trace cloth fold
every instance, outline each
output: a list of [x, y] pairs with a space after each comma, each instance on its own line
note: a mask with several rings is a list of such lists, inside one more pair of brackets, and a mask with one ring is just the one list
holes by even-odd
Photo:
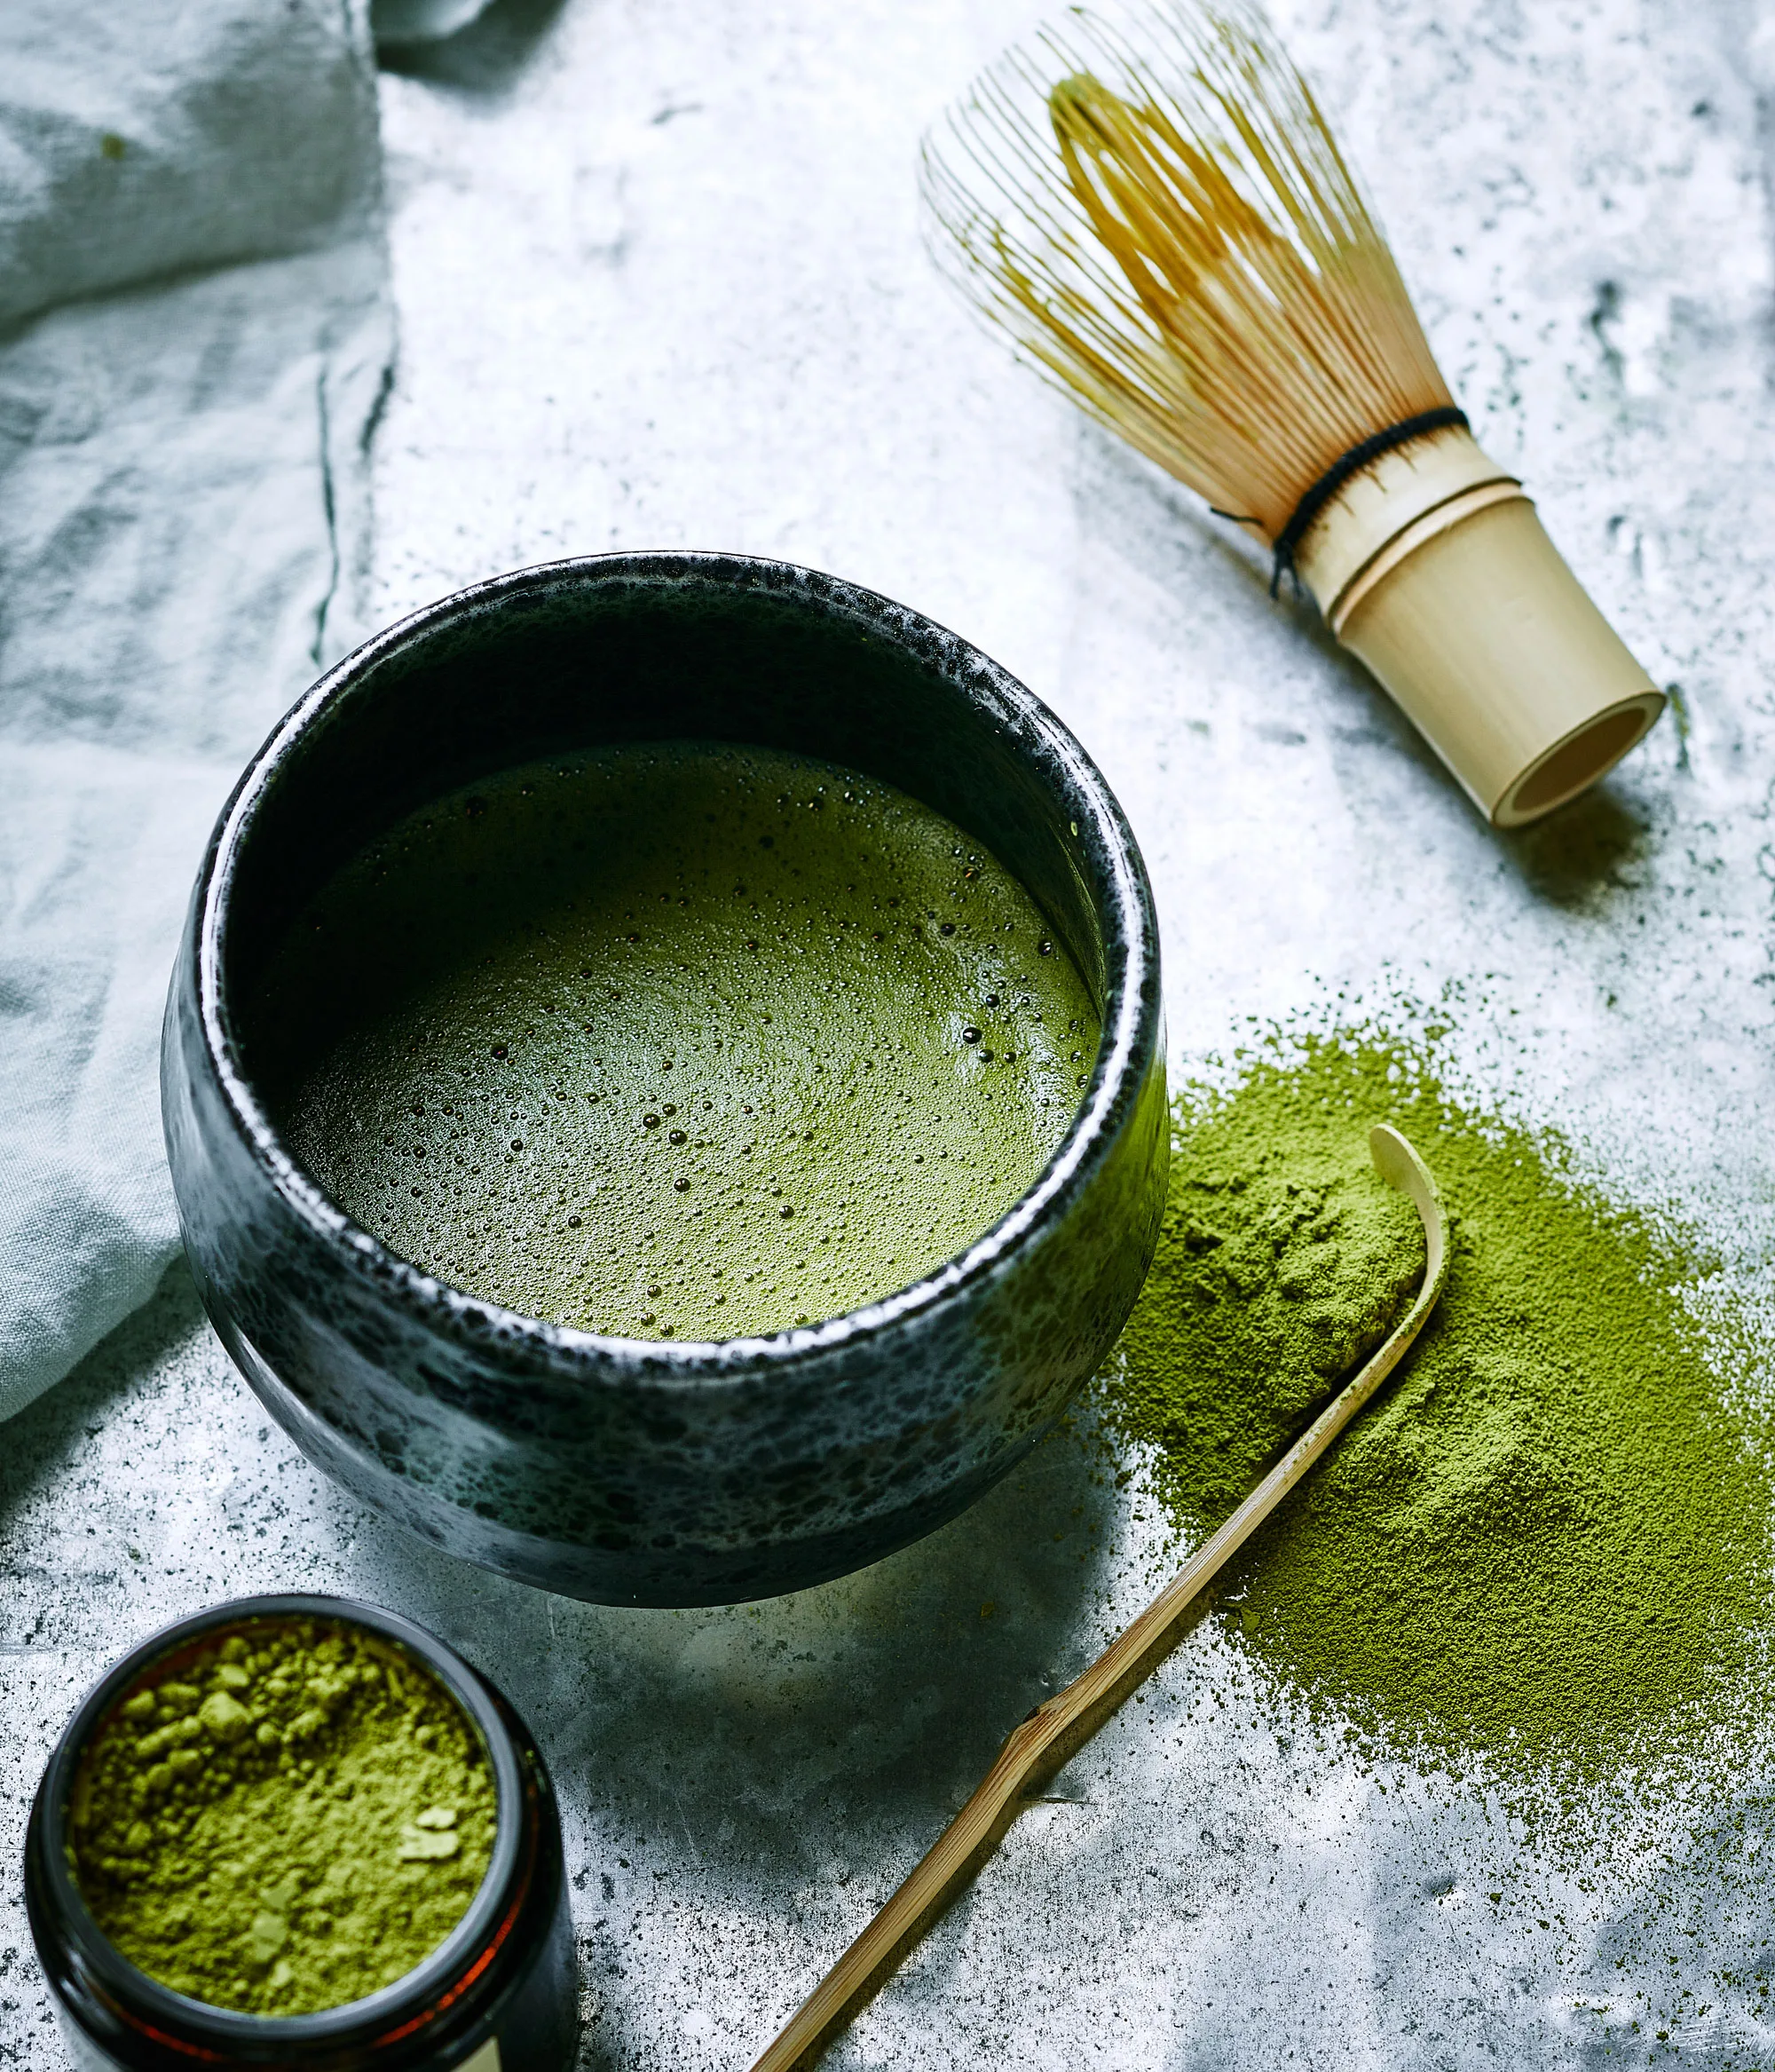
[[156, 1058], [165, 985], [191, 882], [210, 826], [247, 756], [312, 676], [360, 636], [369, 522], [367, 444], [392, 366], [392, 328], [381, 223], [375, 79], [367, 8], [322, 0], [146, 0], [128, 9], [14, 0], [0, 29], [0, 1417], [28, 1404], [151, 1292], [178, 1242], [161, 1139]]

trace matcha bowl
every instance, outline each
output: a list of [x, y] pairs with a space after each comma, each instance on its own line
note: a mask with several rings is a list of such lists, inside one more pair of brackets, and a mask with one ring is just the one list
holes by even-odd
[[[709, 555], [655, 555], [563, 562], [493, 580], [431, 605], [367, 645], [318, 683], [259, 751], [221, 818], [200, 873], [170, 991], [162, 1060], [167, 1147], [189, 1259], [212, 1321], [250, 1384], [307, 1454], [353, 1491], [446, 1550], [533, 1584], [599, 1601], [665, 1605], [739, 1601], [827, 1580], [887, 1554], [951, 1518], [1007, 1472], [1045, 1432], [1116, 1340], [1156, 1243], [1169, 1147], [1157, 938], [1146, 871], [1117, 803], [1081, 746], [1039, 701], [979, 652], [913, 612], [832, 578], [778, 563]], [[984, 845], [1029, 893], [1088, 988], [1102, 1032], [1070, 1125], [1034, 1185], [959, 1254], [860, 1309], [765, 1336], [708, 1341], [614, 1337], [517, 1314], [423, 1271], [352, 1220], [303, 1165], [275, 1121], [264, 1068], [272, 1032], [254, 1024], [269, 963], [317, 890], [409, 814], [543, 758], [667, 739], [738, 744], [823, 758], [898, 787]]]

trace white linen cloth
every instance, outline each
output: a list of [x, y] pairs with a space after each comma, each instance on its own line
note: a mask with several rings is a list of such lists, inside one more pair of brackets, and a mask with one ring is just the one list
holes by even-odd
[[12, 0], [0, 12], [0, 1417], [13, 1413], [51, 1384], [151, 1291], [178, 1246], [159, 1118], [157, 1052], [162, 1004], [181, 919], [205, 838], [245, 759], [310, 678], [352, 642], [367, 550], [367, 439], [392, 361], [381, 213], [375, 75], [366, 8], [355, 0]]

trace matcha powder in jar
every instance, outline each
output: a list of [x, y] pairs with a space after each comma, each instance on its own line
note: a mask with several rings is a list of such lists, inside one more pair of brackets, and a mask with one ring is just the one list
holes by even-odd
[[438, 1637], [399, 1614], [341, 1597], [276, 1594], [217, 1605], [151, 1635], [110, 1667], [58, 1737], [33, 1799], [24, 1848], [24, 1895], [34, 1945], [74, 2062], [97, 2072], [165, 2072], [191, 2062], [321, 2072], [565, 2072], [578, 2054], [580, 1984], [557, 1804], [541, 1749], [506, 1696]]
[[116, 1705], [85, 1750], [69, 1799], [70, 1855], [78, 1886], [95, 1920], [117, 1949], [141, 1970], [181, 1994], [217, 2005], [269, 2016], [306, 2013], [365, 1997], [406, 1975], [444, 1940], [467, 1910], [489, 1865], [497, 1816], [496, 1790], [478, 1737], [454, 1698], [403, 1651], [350, 1625], [304, 1618], [224, 1638], [138, 1687]]

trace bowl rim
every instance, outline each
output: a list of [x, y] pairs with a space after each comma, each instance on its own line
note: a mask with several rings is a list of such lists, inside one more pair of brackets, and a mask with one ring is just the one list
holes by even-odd
[[[532, 1372], [676, 1389], [744, 1386], [920, 1322], [967, 1296], [1045, 1223], [1077, 1197], [1108, 1153], [1164, 1040], [1157, 921], [1143, 858], [1119, 802], [1082, 744], [1043, 700], [971, 643], [915, 610], [840, 577], [769, 558], [703, 550], [568, 557], [485, 578], [417, 609], [366, 641], [322, 674], [280, 720], [245, 768], [215, 826], [193, 890], [193, 922], [174, 977], [175, 994], [192, 959], [203, 1049], [233, 1128], [290, 1214], [344, 1267], [420, 1324], [505, 1366], [521, 1346]], [[1106, 956], [1103, 1036], [1090, 1079], [1070, 1125], [1032, 1186], [963, 1251], [903, 1288], [840, 1316], [769, 1334], [718, 1340], [639, 1339], [587, 1331], [531, 1317], [440, 1279], [387, 1246], [330, 1198], [285, 1145], [244, 1066], [225, 981], [225, 943], [234, 871], [278, 774], [322, 716], [386, 660], [427, 635], [533, 594], [575, 584], [617, 584], [667, 589], [700, 584], [801, 602], [828, 619], [849, 619], [930, 665], [972, 702], [1006, 708], [1045, 751], [1081, 803], [1077, 839], [1101, 852], [1105, 905], [1122, 937], [1120, 958]]]

